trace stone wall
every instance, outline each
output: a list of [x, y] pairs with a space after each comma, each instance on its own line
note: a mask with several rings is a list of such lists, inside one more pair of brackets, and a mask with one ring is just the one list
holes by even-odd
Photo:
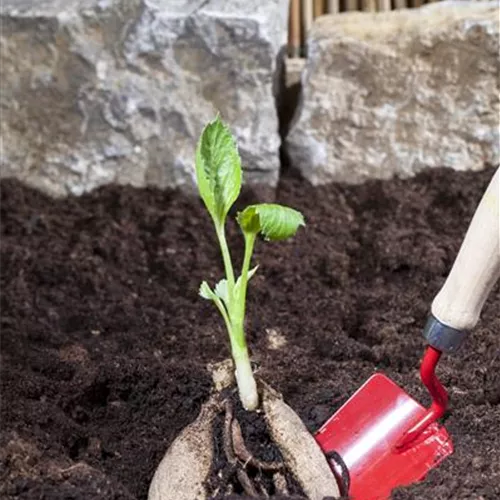
[[[442, 2], [414, 10], [377, 13], [349, 13], [318, 18], [311, 31], [299, 105], [291, 125], [289, 121], [297, 86], [279, 94], [287, 27], [288, 0], [3, 0], [1, 7], [0, 65], [2, 69], [0, 175], [12, 176], [53, 195], [80, 194], [107, 183], [194, 189], [194, 148], [203, 126], [218, 110], [237, 136], [248, 183], [276, 186], [279, 174], [280, 131], [286, 135], [285, 150], [293, 166], [314, 184], [338, 181], [358, 183], [366, 179], [413, 175], [424, 168], [445, 166], [457, 169], [479, 169], [499, 162], [499, 10], [497, 2]], [[282, 124], [278, 125], [277, 96]]]
[[278, 179], [280, 142], [274, 93], [278, 57], [286, 42], [288, 0], [3, 0], [0, 11], [2, 25], [0, 62], [2, 67], [1, 118], [2, 147], [0, 156], [2, 176], [14, 176], [53, 195], [80, 194], [107, 183], [167, 186], [194, 187], [194, 147], [204, 124], [220, 112], [237, 136], [248, 183], [275, 185]]
[[335, 181], [357, 183], [369, 178], [388, 178], [395, 175], [406, 177], [428, 167], [449, 167], [459, 170], [477, 170], [500, 163], [499, 120], [500, 115], [499, 94], [500, 53], [499, 48], [499, 8], [496, 0], [492, 2], [442, 2], [418, 9], [369, 14], [359, 13], [325, 16], [316, 22], [308, 39], [309, 55], [303, 75], [301, 100], [286, 142], [286, 150], [293, 165], [312, 183], [319, 184]]

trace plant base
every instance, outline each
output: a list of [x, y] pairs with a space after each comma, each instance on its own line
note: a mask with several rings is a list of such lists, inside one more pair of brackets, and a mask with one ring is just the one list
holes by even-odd
[[149, 492], [148, 500], [222, 499], [232, 495], [242, 494], [247, 497], [264, 498], [274, 495], [290, 498], [307, 498], [311, 500], [340, 497], [337, 483], [321, 450], [298, 416], [283, 400], [280, 394], [263, 382], [258, 382], [262, 408], [257, 412], [247, 412], [242, 408], [234, 385], [222, 389], [226, 384], [218, 384], [220, 391], [215, 391], [202, 409], [197, 419], [180, 434], [170, 447], [154, 475]]

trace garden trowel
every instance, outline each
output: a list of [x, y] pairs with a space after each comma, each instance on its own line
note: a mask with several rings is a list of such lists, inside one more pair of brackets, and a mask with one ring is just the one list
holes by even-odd
[[432, 397], [431, 407], [425, 408], [382, 373], [376, 373], [361, 386], [339, 410], [320, 428], [315, 437], [327, 458], [343, 495], [353, 500], [382, 500], [390, 498], [391, 490], [422, 480], [428, 472], [453, 452], [453, 445], [447, 430], [437, 422], [444, 415], [449, 397], [435, 374], [435, 369], [442, 353], [455, 353], [463, 343], [469, 330], [475, 327], [487, 296], [500, 275], [500, 252], [499, 183], [500, 169], [497, 170], [474, 215], [448, 278], [432, 303], [431, 313], [423, 331], [427, 345], [420, 368], [421, 379]]

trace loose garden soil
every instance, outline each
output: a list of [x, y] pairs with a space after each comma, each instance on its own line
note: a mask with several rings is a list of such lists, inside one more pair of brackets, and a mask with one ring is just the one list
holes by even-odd
[[[223, 274], [212, 226], [199, 200], [176, 192], [126, 187], [105, 187], [76, 199], [53, 200], [12, 180], [1, 182], [1, 368], [0, 495], [2, 499], [90, 500], [145, 499], [153, 472], [175, 436], [194, 419], [209, 393], [211, 381], [206, 364], [228, 358], [228, 341], [216, 309], [196, 294], [202, 278], [214, 283]], [[275, 199], [303, 211], [308, 225], [292, 240], [280, 243], [258, 243], [254, 261], [261, 266], [249, 287], [247, 334], [258, 375], [280, 392], [313, 432], [376, 370], [382, 370], [425, 404], [429, 399], [418, 377], [418, 364], [424, 348], [421, 332], [432, 301], [450, 269], [472, 215], [493, 172], [461, 173], [440, 169], [407, 180], [376, 181], [353, 187], [332, 185], [315, 189], [289, 172], [281, 182]], [[457, 450], [421, 484], [394, 494], [397, 499], [493, 500], [500, 498], [500, 286], [495, 287], [484, 309], [481, 322], [459, 354], [442, 358], [438, 372], [451, 395], [451, 410], [446, 423]], [[244, 245], [235, 225], [231, 224], [229, 239], [239, 259]], [[245, 193], [245, 201], [252, 201], [259, 193]]]

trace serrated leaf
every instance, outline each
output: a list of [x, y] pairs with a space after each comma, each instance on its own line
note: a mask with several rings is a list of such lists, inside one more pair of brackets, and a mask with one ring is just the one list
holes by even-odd
[[206, 281], [203, 281], [200, 286], [199, 291], [199, 295], [203, 298], [209, 300], [213, 300], [215, 295], [213, 291], [211, 289]]
[[238, 214], [237, 219], [243, 231], [247, 233], [256, 233], [261, 232], [266, 240], [276, 241], [285, 239], [294, 235], [300, 226], [305, 226], [305, 222], [302, 214], [294, 209], [284, 206], [276, 204], [259, 204], [247, 207], [244, 211]]
[[200, 195], [214, 220], [222, 223], [239, 194], [241, 187], [241, 162], [235, 140], [229, 129], [221, 120], [218, 116], [204, 128], [196, 150], [196, 176]]
[[228, 292], [227, 279], [222, 279], [216, 284], [215, 289], [215, 294], [220, 298], [221, 298], [226, 305], [229, 303], [228, 298]]

